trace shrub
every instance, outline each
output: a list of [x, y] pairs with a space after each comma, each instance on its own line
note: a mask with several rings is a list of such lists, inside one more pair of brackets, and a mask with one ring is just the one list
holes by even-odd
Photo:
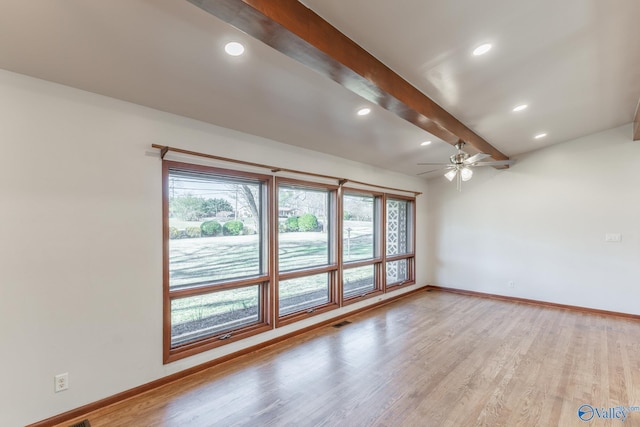
[[298, 221], [299, 217], [297, 216], [293, 216], [286, 219], [286, 231], [291, 232], [295, 232], [299, 230], [299, 225]]
[[233, 220], [225, 223], [223, 227], [223, 234], [227, 236], [236, 236], [241, 234], [244, 227], [244, 225], [241, 221], [237, 220]]
[[351, 213], [345, 210], [343, 213], [343, 219], [346, 220], [350, 220], [352, 216]]
[[185, 229], [185, 233], [186, 237], [190, 238], [194, 238], [201, 237], [201, 231], [200, 227], [186, 227]]
[[303, 214], [298, 220], [298, 225], [299, 231], [306, 232], [310, 231], [314, 231], [318, 229], [318, 221], [316, 216], [312, 214]]
[[201, 234], [204, 236], [214, 236], [219, 235], [222, 230], [222, 227], [220, 223], [216, 221], [204, 221], [200, 226]]
[[169, 238], [172, 239], [179, 239], [181, 234], [179, 229], [178, 231], [178, 228], [174, 227], [170, 227], [169, 230]]

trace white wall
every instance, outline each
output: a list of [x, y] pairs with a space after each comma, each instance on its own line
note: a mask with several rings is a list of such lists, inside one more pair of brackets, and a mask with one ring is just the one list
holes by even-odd
[[[158, 152], [150, 148], [152, 142], [229, 157], [345, 177], [366, 182], [426, 192], [426, 181], [290, 146], [5, 71], [0, 71], [0, 198], [0, 330], [2, 381], [0, 392], [0, 426], [16, 426], [38, 421], [226, 354], [338, 314], [334, 312], [167, 365], [162, 365], [162, 266], [161, 163]], [[419, 197], [417, 205], [418, 259], [426, 259], [426, 196]], [[70, 390], [54, 394], [53, 375], [69, 371]], [[425, 263], [417, 262], [417, 286], [427, 284]], [[342, 312], [359, 308], [363, 304], [350, 306]]]
[[[462, 192], [458, 193], [453, 184], [440, 177], [429, 181], [429, 226], [432, 239], [430, 243], [430, 280], [436, 285], [634, 314], [640, 314], [640, 193], [640, 142], [631, 141], [631, 124], [522, 155], [510, 170], [478, 169], [472, 180], [463, 184]], [[621, 243], [605, 243], [605, 233], [622, 233]], [[514, 289], [508, 286], [509, 281], [516, 283]]]

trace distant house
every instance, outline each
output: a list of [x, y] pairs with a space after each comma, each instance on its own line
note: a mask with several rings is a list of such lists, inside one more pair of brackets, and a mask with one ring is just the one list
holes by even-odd
[[299, 215], [299, 210], [295, 208], [291, 208], [281, 207], [279, 209], [278, 216], [281, 218], [288, 218], [294, 216]]

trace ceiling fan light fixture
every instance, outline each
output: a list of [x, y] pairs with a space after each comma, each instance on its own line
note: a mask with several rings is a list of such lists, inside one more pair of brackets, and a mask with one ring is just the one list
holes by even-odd
[[473, 172], [470, 168], [466, 167], [465, 167], [460, 170], [460, 173], [462, 181], [468, 181], [472, 178], [473, 174]]
[[453, 169], [444, 174], [444, 177], [450, 181], [453, 181], [457, 173], [457, 169]]

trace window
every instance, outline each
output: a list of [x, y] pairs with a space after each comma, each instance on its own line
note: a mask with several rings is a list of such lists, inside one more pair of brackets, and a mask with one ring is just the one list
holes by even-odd
[[257, 334], [405, 286], [415, 282], [414, 223], [415, 199], [365, 190], [163, 160], [163, 209], [164, 359], [166, 363]]
[[248, 325], [259, 323], [261, 319], [261, 312], [260, 308], [261, 292], [260, 286], [253, 285], [234, 289], [217, 291], [200, 295], [171, 299], [172, 348], [177, 346]]
[[413, 200], [388, 197], [386, 200], [386, 261], [385, 265], [386, 275], [386, 287], [410, 284], [414, 282], [415, 269], [414, 264], [413, 222], [414, 214], [414, 204]]
[[279, 281], [279, 312], [280, 316], [284, 316], [288, 314], [303, 310], [313, 310], [313, 308], [330, 302], [330, 289], [331, 283], [329, 279], [329, 274], [324, 273], [316, 275], [312, 275], [284, 280]]
[[373, 265], [367, 265], [367, 266], [345, 269], [343, 275], [343, 294], [345, 298], [356, 296], [362, 296], [377, 289], [378, 283], [376, 271]]
[[165, 326], [165, 359], [169, 360], [177, 354], [214, 347], [228, 340], [232, 341], [270, 328], [267, 306], [270, 281], [268, 266], [268, 218], [266, 206], [271, 178], [263, 176], [166, 161], [164, 165], [165, 257]]
[[337, 302], [335, 295], [337, 266], [335, 246], [336, 188], [309, 183], [287, 180], [278, 180], [278, 273], [277, 304], [279, 318], [285, 321], [305, 316], [315, 312], [335, 308]]
[[342, 284], [343, 300], [348, 301], [354, 298], [360, 298], [382, 289], [380, 276], [381, 264], [380, 241], [381, 219], [380, 211], [381, 201], [381, 195], [361, 192], [346, 189], [343, 195], [342, 204], [342, 259], [343, 265]]

